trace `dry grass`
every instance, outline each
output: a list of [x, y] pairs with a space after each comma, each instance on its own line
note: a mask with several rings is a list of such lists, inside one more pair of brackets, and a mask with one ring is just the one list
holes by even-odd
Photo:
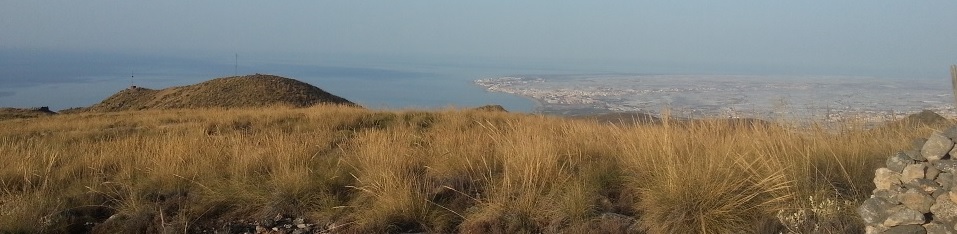
[[631, 231], [653, 233], [730, 233], [779, 231], [788, 228], [804, 232], [860, 232], [860, 222], [853, 210], [873, 188], [870, 177], [888, 155], [940, 126], [894, 127], [864, 130], [851, 123], [836, 130], [814, 127], [791, 127], [760, 123], [745, 125], [719, 121], [672, 122], [641, 125], [610, 125], [581, 120], [474, 110], [412, 111], [372, 111], [346, 106], [321, 106], [310, 108], [219, 109], [70, 114], [34, 119], [0, 121], [0, 232], [65, 232], [91, 230], [99, 232], [194, 232], [235, 220], [265, 220], [279, 214], [296, 215], [342, 232], [415, 232], [516, 233], [621, 230], [593, 224], [604, 213], [617, 213], [638, 218]]

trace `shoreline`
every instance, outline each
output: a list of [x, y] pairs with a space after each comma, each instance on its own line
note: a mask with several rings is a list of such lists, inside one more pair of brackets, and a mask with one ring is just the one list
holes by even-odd
[[[533, 105], [531, 110], [525, 113], [534, 114], [540, 114], [544, 110], [545, 106], [542, 100], [527, 96], [514, 93], [502, 92], [489, 90], [487, 87], [478, 84], [473, 80], [469, 81], [471, 86], [478, 88], [487, 93], [498, 95], [506, 95], [516, 97], [527, 100], [531, 101]], [[490, 103], [495, 104], [501, 105], [500, 103]], [[508, 111], [514, 111], [513, 109]]]

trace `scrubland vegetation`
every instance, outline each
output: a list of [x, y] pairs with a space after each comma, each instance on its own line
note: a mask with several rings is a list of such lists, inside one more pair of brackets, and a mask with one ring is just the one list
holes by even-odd
[[[864, 228], [854, 209], [871, 193], [873, 173], [892, 152], [909, 147], [911, 141], [941, 126], [913, 125], [865, 129], [851, 122], [836, 128], [755, 123], [734, 125], [724, 121], [665, 121], [659, 124], [608, 124], [555, 117], [471, 110], [407, 111], [377, 111], [345, 106], [319, 106], [302, 109], [290, 108], [175, 110], [107, 113], [85, 113], [0, 121], [0, 232], [57, 232], [91, 230], [95, 232], [198, 232], [222, 227], [224, 223], [268, 219], [279, 214], [301, 217], [327, 231], [349, 233], [414, 232], [515, 233], [560, 232], [717, 233], [773, 233], [790, 231], [836, 233], [861, 232]], [[610, 212], [636, 218], [635, 224], [617, 224], [601, 218]]]

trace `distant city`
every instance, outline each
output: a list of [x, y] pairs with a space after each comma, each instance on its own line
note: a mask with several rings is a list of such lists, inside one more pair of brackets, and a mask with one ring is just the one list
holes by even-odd
[[569, 115], [575, 115], [599, 112], [639, 112], [660, 115], [662, 111], [669, 111], [671, 116], [699, 118], [737, 118], [790, 119], [820, 121], [838, 121], [854, 119], [869, 122], [876, 122], [899, 119], [922, 110], [931, 110], [947, 117], [955, 116], [950, 80], [911, 79], [903, 80], [842, 76], [749, 76], [727, 75], [615, 75], [520, 75], [482, 79], [473, 81], [490, 91], [521, 95], [535, 100], [540, 104], [536, 112]]

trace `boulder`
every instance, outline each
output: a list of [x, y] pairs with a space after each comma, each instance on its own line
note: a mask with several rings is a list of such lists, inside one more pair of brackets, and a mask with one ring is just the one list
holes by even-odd
[[888, 228], [882, 225], [878, 224], [876, 225], [869, 225], [865, 227], [865, 234], [879, 234], [883, 233], [888, 230]]
[[957, 147], [952, 148], [950, 152], [949, 150], [947, 158], [952, 159], [953, 159], [953, 157], [957, 156]]
[[920, 162], [927, 161], [921, 154], [920, 150], [906, 150], [904, 151], [905, 155], [906, 155], [913, 160]]
[[918, 150], [918, 151], [922, 149], [924, 145], [928, 140], [927, 138], [917, 138], [911, 141], [911, 149]]
[[887, 210], [892, 207], [894, 207], [895, 203], [890, 202], [882, 198], [875, 197], [865, 200], [864, 202], [858, 209], [858, 213], [863, 220], [867, 223], [872, 224], [879, 224], [883, 222], [887, 217]]
[[892, 203], [897, 204], [899, 200], [898, 196], [907, 191], [909, 189], [899, 186], [894, 186], [889, 189], [877, 189], [873, 190], [873, 197], [879, 197], [884, 199]]
[[944, 190], [951, 190], [951, 187], [952, 189], [954, 183], [954, 179], [953, 174], [945, 172], [941, 172], [934, 181], [938, 183]]
[[957, 173], [957, 160], [938, 160], [940, 161], [936, 161], [933, 165], [938, 169], [944, 172], [953, 173]]
[[877, 189], [889, 189], [894, 186], [901, 184], [901, 174], [886, 168], [878, 168], [875, 173], [875, 178], [872, 180], [875, 184]]
[[909, 189], [909, 190], [905, 192], [898, 196], [899, 200], [904, 206], [913, 210], [919, 211], [921, 213], [926, 213], [930, 212], [930, 207], [934, 204], [935, 200], [934, 198], [924, 192], [913, 189]]
[[932, 222], [930, 223], [924, 224], [923, 226], [926, 231], [926, 233], [930, 233], [937, 234], [937, 233], [944, 234], [954, 234], [954, 231], [950, 230], [948, 226], [944, 224], [936, 222]]
[[957, 221], [957, 204], [951, 200], [949, 196], [938, 196], [935, 201], [935, 204], [931, 206], [930, 210], [934, 215], [935, 221], [946, 223], [952, 223]]
[[934, 181], [921, 178], [922, 179], [917, 179], [911, 180], [904, 184], [904, 187], [909, 188], [918, 189], [916, 190], [922, 191], [928, 194], [933, 194], [939, 191], [944, 191], [939, 184]]
[[935, 180], [936, 178], [941, 172], [940, 170], [933, 166], [928, 166], [925, 172], [925, 177], [923, 178], [930, 180]]
[[897, 206], [888, 210], [888, 216], [882, 224], [885, 226], [893, 228], [894, 227], [903, 225], [924, 224], [926, 220], [924, 214], [918, 211], [908, 208], [905, 206]]
[[942, 132], [943, 135], [946, 136], [952, 140], [957, 140], [957, 126], [953, 126], [947, 129]]
[[902, 152], [898, 152], [887, 159], [886, 164], [887, 168], [891, 170], [899, 173], [903, 171], [904, 167], [911, 164], [913, 164], [917, 161], [915, 161], [901, 151]]
[[935, 132], [927, 140], [921, 149], [921, 155], [929, 161], [935, 161], [940, 160], [945, 158], [945, 157], [952, 148], [953, 150], [954, 143], [951, 139], [939, 132]]
[[904, 225], [902, 226], [898, 226], [890, 228], [883, 233], [887, 234], [926, 234], [927, 232], [922, 225]]
[[903, 170], [901, 174], [900, 180], [905, 183], [906, 183], [912, 180], [925, 178], [925, 173], [928, 167], [922, 163], [920, 164], [915, 164], [907, 165]]

